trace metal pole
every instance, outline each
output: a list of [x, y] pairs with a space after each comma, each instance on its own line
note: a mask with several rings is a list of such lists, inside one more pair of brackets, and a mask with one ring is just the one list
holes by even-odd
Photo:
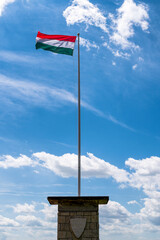
[[80, 43], [79, 45], [80, 40], [79, 35], [80, 35], [78, 32], [78, 196], [82, 195], [81, 194], [81, 119], [80, 102]]

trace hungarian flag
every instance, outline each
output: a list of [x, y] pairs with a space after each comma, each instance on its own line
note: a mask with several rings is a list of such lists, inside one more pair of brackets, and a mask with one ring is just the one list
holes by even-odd
[[39, 48], [50, 51], [61, 54], [64, 54], [73, 56], [73, 52], [76, 39], [76, 36], [57, 35], [50, 35], [44, 34], [40, 32], [38, 32], [36, 39], [36, 49], [40, 49]]

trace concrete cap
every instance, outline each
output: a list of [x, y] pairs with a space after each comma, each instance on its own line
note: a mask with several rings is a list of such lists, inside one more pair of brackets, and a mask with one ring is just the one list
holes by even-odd
[[75, 196], [71, 197], [72, 196], [66, 197], [67, 196], [62, 197], [64, 196], [58, 197], [51, 196], [47, 198], [49, 202], [51, 205], [66, 204], [98, 204], [96, 205], [101, 204], [107, 204], [109, 200], [109, 197], [107, 196], [83, 196], [79, 197]]

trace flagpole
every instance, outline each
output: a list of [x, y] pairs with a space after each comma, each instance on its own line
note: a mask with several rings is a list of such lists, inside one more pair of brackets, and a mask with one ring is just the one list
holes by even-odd
[[81, 196], [81, 119], [80, 102], [80, 39], [79, 35], [80, 35], [78, 32], [77, 36], [78, 34], [78, 196]]

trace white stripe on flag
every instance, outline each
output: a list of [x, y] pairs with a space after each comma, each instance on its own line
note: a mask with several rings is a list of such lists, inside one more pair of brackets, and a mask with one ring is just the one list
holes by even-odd
[[43, 39], [36, 37], [36, 44], [37, 42], [41, 42], [41, 43], [57, 47], [61, 47], [66, 48], [74, 49], [74, 47], [75, 43], [73, 42], [65, 41], [53, 40]]

